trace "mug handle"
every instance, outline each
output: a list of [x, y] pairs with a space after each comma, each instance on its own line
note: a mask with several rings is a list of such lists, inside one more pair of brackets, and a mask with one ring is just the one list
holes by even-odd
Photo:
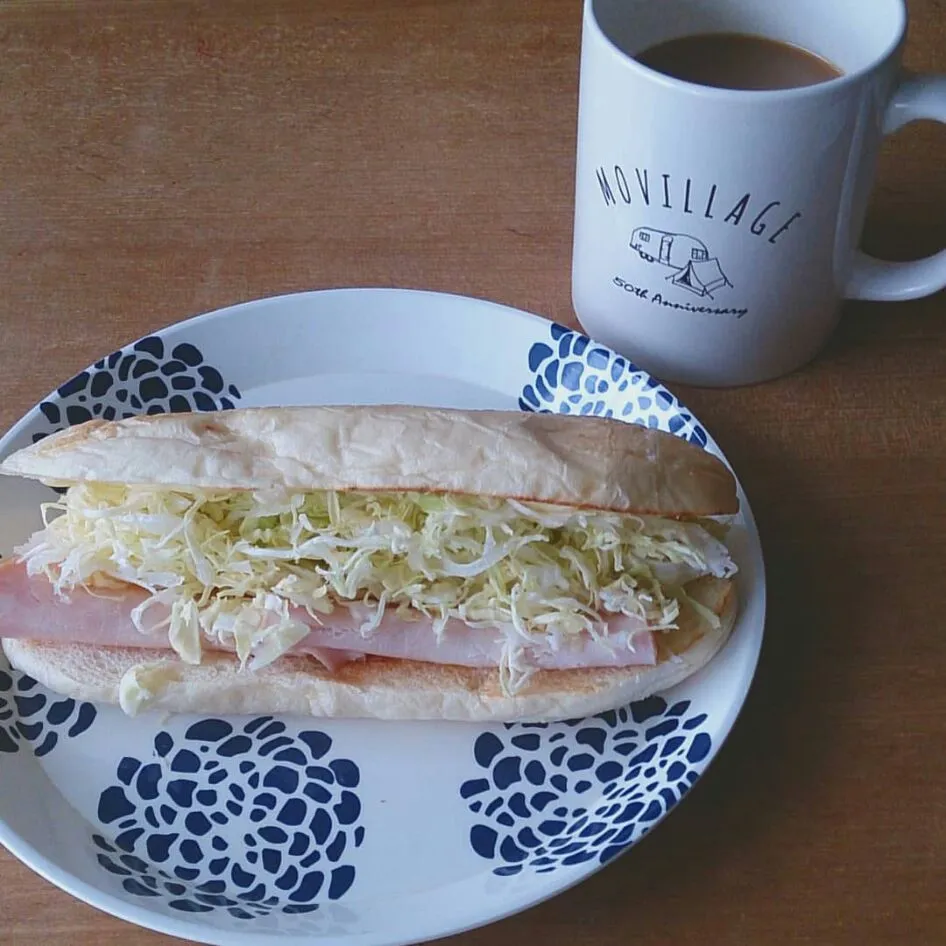
[[[919, 260], [907, 262], [892, 262], [880, 260], [856, 250], [853, 269], [845, 293], [848, 299], [879, 301], [901, 301], [928, 296], [946, 287], [946, 249]], [[946, 123], [946, 76], [908, 76], [902, 81], [887, 108], [884, 125], [884, 135], [890, 134], [917, 120], [928, 119]]]

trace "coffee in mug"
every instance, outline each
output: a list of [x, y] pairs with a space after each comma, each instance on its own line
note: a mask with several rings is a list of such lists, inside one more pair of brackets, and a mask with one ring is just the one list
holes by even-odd
[[841, 74], [839, 69], [819, 56], [797, 46], [754, 35], [734, 33], [708, 33], [681, 37], [662, 42], [635, 56], [638, 62], [662, 74], [687, 82], [710, 87], [738, 90], [765, 90], [799, 88], [834, 79]]

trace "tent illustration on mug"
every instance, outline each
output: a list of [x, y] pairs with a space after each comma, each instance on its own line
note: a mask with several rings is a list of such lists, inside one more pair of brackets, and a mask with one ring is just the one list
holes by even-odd
[[676, 233], [645, 227], [638, 227], [631, 234], [630, 247], [638, 252], [645, 262], [663, 265], [674, 270], [673, 274], [667, 277], [672, 283], [701, 297], [713, 298], [713, 293], [721, 288], [732, 285], [723, 271], [717, 257], [711, 257], [707, 245], [697, 238], [686, 234]]

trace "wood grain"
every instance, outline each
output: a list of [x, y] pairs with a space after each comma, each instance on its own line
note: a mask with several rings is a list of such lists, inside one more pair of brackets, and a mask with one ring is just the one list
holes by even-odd
[[[573, 324], [569, 283], [580, 2], [460, 0], [157, 2], [153, 0], [9, 0], [0, 7], [0, 428], [4, 429], [53, 387], [107, 351], [182, 317], [248, 298], [299, 289], [346, 285], [412, 286], [485, 296]], [[946, 591], [946, 316], [942, 294], [902, 305], [851, 305], [827, 353], [802, 373], [756, 388], [731, 391], [679, 390], [731, 456], [756, 509], [769, 568], [771, 615], [761, 667], [745, 711], [721, 755], [684, 804], [655, 834], [599, 875], [547, 904], [495, 925], [454, 938], [458, 945], [541, 942], [549, 946], [684, 944], [934, 944], [946, 941], [945, 635]], [[928, 253], [946, 244], [946, 132], [923, 124], [898, 133], [885, 147], [864, 243], [869, 250], [898, 260]], [[174, 942], [87, 908], [0, 852], [0, 943], [94, 945]], [[946, 72], [946, 3], [914, 0], [907, 65]]]

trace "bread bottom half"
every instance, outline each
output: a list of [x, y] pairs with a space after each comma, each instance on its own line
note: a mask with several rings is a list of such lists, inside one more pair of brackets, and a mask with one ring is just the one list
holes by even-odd
[[513, 697], [502, 692], [498, 671], [368, 656], [329, 673], [315, 658], [289, 655], [258, 671], [241, 670], [238, 660], [230, 654], [205, 652], [200, 665], [185, 664], [171, 651], [47, 643], [35, 640], [3, 639], [2, 646], [12, 665], [59, 694], [93, 702], [118, 704], [121, 679], [132, 669], [145, 665], [148, 680], [160, 680], [146, 704], [148, 710], [208, 714], [284, 714], [316, 717], [510, 722], [515, 721], [549, 721], [589, 716], [658, 693], [682, 681], [711, 660], [731, 634], [737, 609], [735, 589], [732, 580], [702, 579], [687, 591], [720, 618], [720, 627], [714, 628], [694, 610], [684, 604], [679, 630], [658, 636], [658, 664], [648, 667], [606, 668], [536, 672]]

